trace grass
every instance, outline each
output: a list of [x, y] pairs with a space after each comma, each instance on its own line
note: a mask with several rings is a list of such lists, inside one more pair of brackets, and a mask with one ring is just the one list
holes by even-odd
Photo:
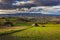
[[33, 23], [28, 23], [25, 22], [21, 23], [17, 23], [13, 25], [15, 26], [31, 26], [32, 24]]
[[40, 27], [34, 27], [27, 29], [26, 30], [17, 32], [12, 34], [1, 36], [0, 40], [60, 40], [60, 24], [46, 24], [45, 26], [47, 27], [41, 27], [41, 24]]
[[13, 32], [15, 31], [22, 30], [28, 28], [27, 26], [22, 26], [24, 27], [20, 26], [21, 27], [16, 26], [18, 27], [4, 27], [0, 28], [0, 35]]

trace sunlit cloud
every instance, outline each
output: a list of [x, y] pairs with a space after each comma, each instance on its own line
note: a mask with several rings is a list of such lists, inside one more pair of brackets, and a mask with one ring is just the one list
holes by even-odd
[[15, 3], [12, 4], [15, 5], [19, 5], [17, 6], [21, 5], [28, 4], [33, 4], [33, 1], [18, 1]]
[[38, 13], [47, 14], [60, 14], [60, 6], [40, 6], [38, 7], [32, 7], [29, 11], [34, 13], [34, 12]]

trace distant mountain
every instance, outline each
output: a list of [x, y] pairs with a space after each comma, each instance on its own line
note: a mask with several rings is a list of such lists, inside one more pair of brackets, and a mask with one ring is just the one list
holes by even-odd
[[44, 16], [42, 17], [47, 16], [51, 16], [49, 17], [56, 16], [60, 16], [60, 15], [57, 15], [53, 14], [55, 15], [50, 14], [46, 14], [36, 13], [17, 13], [13, 14], [0, 14], [0, 17], [40, 17]]

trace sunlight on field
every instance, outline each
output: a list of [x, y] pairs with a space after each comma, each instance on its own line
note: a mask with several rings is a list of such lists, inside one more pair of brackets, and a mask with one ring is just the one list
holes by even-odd
[[[32, 28], [31, 28], [27, 30], [20, 32], [19, 32], [12, 34], [12, 36], [17, 37], [22, 37], [22, 40], [23, 40], [24, 37], [24, 39], [28, 40], [30, 37], [31, 40], [35, 39], [36, 40], [60, 40], [60, 27], [56, 28], [58, 27], [44, 27], [46, 28], [38, 27], [34, 27]], [[26, 39], [26, 38], [27, 38], [28, 39]]]
[[17, 32], [12, 34], [1, 36], [1, 39], [4, 40], [60, 40], [60, 24], [46, 24], [45, 26], [47, 27], [41, 27], [43, 26], [37, 27], [35, 27], [35, 26], [31, 28], [29, 28], [25, 30]]

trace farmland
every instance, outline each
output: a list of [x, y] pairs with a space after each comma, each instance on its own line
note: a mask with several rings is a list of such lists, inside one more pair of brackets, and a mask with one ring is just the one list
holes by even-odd
[[[22, 31], [17, 31], [17, 32], [5, 35], [2, 35], [0, 38], [0, 40], [60, 40], [60, 24], [45, 24], [46, 27], [42, 27], [42, 25], [39, 25], [39, 27], [35, 26], [32, 27], [31, 25], [31, 27], [26, 29], [25, 27], [26, 30], [22, 30], [21, 28]], [[30, 26], [25, 26], [28, 27]], [[23, 28], [24, 28], [24, 27], [23, 26]], [[19, 30], [20, 30], [21, 29], [19, 29]]]
[[[45, 18], [41, 17], [41, 18], [36, 17], [38, 18], [30, 17], [21, 17], [23, 18], [20, 17], [16, 18], [18, 17], [14, 18], [16, 17], [10, 18], [12, 17], [8, 18], [3, 18], [5, 17], [1, 18], [0, 19], [0, 40], [60, 40], [60, 17], [49, 17]], [[13, 24], [13, 26], [9, 26], [11, 25], [6, 22], [9, 22]], [[32, 24], [38, 24], [38, 26], [34, 26], [36, 25], [32, 26]], [[6, 23], [7, 23], [7, 25], [3, 25]], [[46, 27], [41, 27], [44, 25]]]

